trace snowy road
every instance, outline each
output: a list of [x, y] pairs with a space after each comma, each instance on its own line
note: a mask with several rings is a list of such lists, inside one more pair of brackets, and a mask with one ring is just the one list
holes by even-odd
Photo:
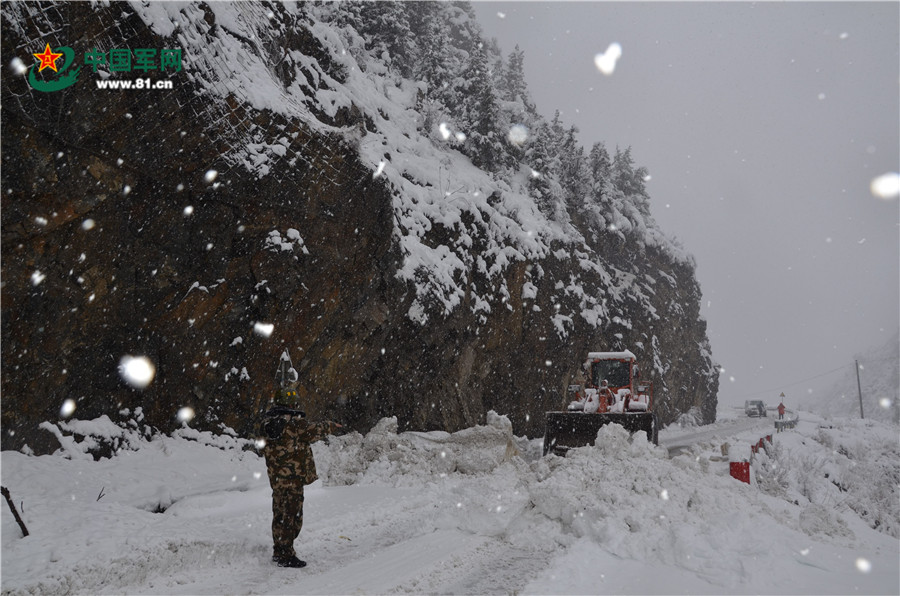
[[749, 417], [738, 415], [717, 422], [711, 425], [686, 430], [682, 429], [667, 429], [660, 432], [659, 445], [666, 448], [669, 452], [670, 457], [674, 457], [696, 444], [713, 441], [724, 441], [730, 438], [754, 431], [763, 436], [774, 433], [774, 423], [772, 417]]
[[[115, 561], [121, 576], [109, 593], [184, 594], [257, 594], [261, 593], [350, 594], [425, 593], [473, 594], [519, 591], [549, 562], [545, 554], [516, 547], [499, 538], [453, 528], [441, 511], [457, 505], [436, 499], [434, 490], [377, 487], [322, 487], [317, 485], [309, 489], [305, 505], [306, 524], [295, 548], [310, 565], [302, 571], [272, 567], [268, 531], [270, 492], [263, 487], [240, 494], [217, 493], [184, 499], [168, 510], [174, 521], [165, 531], [182, 537], [141, 553], [141, 557]], [[245, 541], [234, 544], [238, 529], [247, 528]], [[173, 562], [173, 553], [181, 557], [180, 563]]]

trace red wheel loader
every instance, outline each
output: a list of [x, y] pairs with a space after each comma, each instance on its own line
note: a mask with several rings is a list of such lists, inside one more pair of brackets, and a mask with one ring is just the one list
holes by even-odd
[[658, 421], [653, 409], [652, 383], [641, 379], [635, 355], [627, 350], [620, 352], [589, 352], [582, 368], [582, 383], [570, 386], [569, 390], [575, 394], [575, 398], [569, 405], [566, 411], [552, 411], [546, 413], [543, 454], [553, 453], [564, 456], [568, 449], [592, 444], [601, 426], [613, 423], [619, 424], [632, 433], [643, 430], [652, 444], [658, 444]]

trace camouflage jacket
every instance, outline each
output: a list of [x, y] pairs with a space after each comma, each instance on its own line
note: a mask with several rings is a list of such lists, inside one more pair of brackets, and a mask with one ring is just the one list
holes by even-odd
[[279, 406], [275, 406], [266, 413], [263, 428], [265, 433], [266, 443], [263, 451], [270, 480], [277, 478], [291, 479], [302, 478], [305, 484], [310, 484], [317, 479], [316, 468], [310, 444], [336, 431], [336, 424], [332, 422], [313, 423], [308, 421], [302, 412]]

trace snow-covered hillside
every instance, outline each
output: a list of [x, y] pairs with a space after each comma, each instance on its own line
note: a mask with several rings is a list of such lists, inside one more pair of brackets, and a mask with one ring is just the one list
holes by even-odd
[[[6, 450], [2, 454], [3, 477], [32, 534], [24, 539], [5, 505], [2, 516], [2, 593], [247, 594], [284, 593], [355, 594], [414, 593], [493, 593], [894, 594], [900, 592], [898, 487], [900, 456], [894, 429], [874, 421], [827, 422], [802, 412], [797, 429], [775, 435], [770, 453], [755, 459], [752, 485], [732, 479], [720, 445], [728, 441], [733, 458], [771, 429], [768, 421], [756, 420], [748, 431], [737, 410], [723, 411], [703, 442], [675, 457], [614, 425], [602, 428], [597, 446], [573, 450], [568, 458], [539, 458], [540, 443], [513, 436], [508, 418], [491, 413], [487, 425], [452, 433], [396, 433], [396, 420], [385, 419], [365, 437], [354, 433], [314, 445], [322, 479], [307, 489], [304, 528], [296, 547], [309, 566], [301, 570], [279, 569], [271, 564], [270, 493], [263, 463], [247, 440], [184, 429], [175, 436], [146, 438], [132, 424], [127, 431], [104, 420], [45, 426], [67, 436], [76, 430], [112, 440], [121, 449], [114, 457], [95, 461], [83, 452], [86, 445], [67, 440], [65, 451], [40, 458]], [[663, 430], [662, 443], [692, 429]]]
[[[424, 130], [421, 98], [428, 86], [423, 82], [404, 78], [389, 68], [386, 59], [367, 50], [367, 41], [352, 27], [337, 26], [341, 9], [333, 5], [284, 9], [290, 12], [310, 11], [316, 20], [310, 28], [347, 80], [336, 80], [300, 51], [287, 52], [285, 62], [298, 70], [287, 89], [270, 66], [267, 55], [247, 50], [250, 44], [267, 45], [277, 33], [276, 15], [263, 6], [243, 3], [213, 3], [206, 6], [132, 2], [131, 6], [155, 33], [175, 36], [194, 60], [185, 70], [212, 98], [234, 97], [250, 105], [298, 119], [324, 134], [346, 134], [376, 177], [383, 177], [394, 188], [395, 232], [399, 238], [405, 260], [399, 276], [415, 283], [427, 275], [429, 283], [416, 283], [417, 298], [408, 316], [423, 324], [429, 320], [429, 303], [440, 305], [435, 311], [445, 316], [460, 306], [468, 291], [472, 293], [472, 309], [489, 311], [496, 294], [510, 296], [503, 273], [514, 262], [540, 260], [554, 251], [554, 242], [567, 246], [558, 258], [579, 260], [584, 271], [599, 273], [612, 289], [608, 297], [580, 289], [580, 280], [574, 280], [582, 307], [576, 312], [553, 312], [560, 335], [569, 335], [567, 321], [576, 316], [595, 327], [614, 316], [613, 304], [632, 296], [641, 300], [646, 311], [656, 314], [650, 302], [653, 281], [601, 265], [563, 209], [555, 219], [540, 211], [527, 190], [528, 179], [541, 173], [523, 164], [520, 171], [495, 176], [476, 166], [460, 151], [463, 141], [474, 132], [461, 129], [445, 113]], [[646, 246], [658, 247], [682, 263], [693, 259], [659, 230], [652, 218], [641, 213], [623, 198], [599, 217], [621, 235], [632, 231], [641, 251]], [[290, 139], [262, 139], [249, 134], [235, 149], [221, 156], [226, 162], [265, 176], [284, 155]], [[317, 109], [333, 119], [342, 110], [361, 109], [372, 121], [372, 127], [347, 130], [323, 124], [315, 116]], [[445, 27], [458, 27], [475, 36], [481, 29], [467, 11], [447, 5]], [[455, 242], [436, 244], [427, 237], [436, 225], [453, 231]], [[461, 280], [470, 279], [473, 269], [491, 281], [483, 287], [468, 288]], [[474, 262], [467, 251], [477, 239], [486, 243], [486, 248]], [[220, 28], [211, 28], [204, 22], [204, 10], [212, 11]], [[299, 73], [305, 68], [316, 72], [318, 89]], [[528, 129], [519, 124], [525, 136], [520, 144], [529, 144]], [[478, 225], [465, 224], [468, 217], [474, 216]]]
[[[32, 3], [6, 3], [2, 15], [4, 52], [34, 60], [24, 49], [40, 42], [70, 47], [79, 55], [101, 48], [178, 48], [179, 70], [153, 72], [174, 86], [154, 94], [98, 93], [94, 82], [129, 78], [110, 65], [98, 64], [63, 96], [78, 108], [58, 127], [59, 96], [34, 91], [23, 68], [3, 69], [4, 168], [4, 237], [4, 263], [5, 294], [4, 352], [17, 360], [2, 376], [3, 392], [20, 406], [4, 410], [3, 448], [51, 452], [57, 444], [37, 429], [48, 403], [73, 400], [85, 419], [142, 407], [148, 423], [168, 433], [177, 427], [176, 411], [190, 406], [204, 431], [226, 424], [244, 435], [271, 393], [271, 366], [285, 347], [301, 359], [298, 391], [307, 409], [365, 433], [385, 415], [397, 416], [401, 430], [460, 430], [482, 422], [490, 409], [505, 412], [520, 435], [539, 436], [538, 413], [559, 407], [585, 352], [632, 349], [654, 389], [654, 409], [664, 423], [695, 407], [703, 421], [714, 421], [719, 373], [706, 332], [694, 259], [655, 224], [646, 187], [647, 171], [635, 164], [628, 148], [608, 151], [599, 139], [588, 151], [559, 116], [544, 119], [528, 102], [520, 53], [507, 57], [484, 37], [467, 2], [343, 2], [339, 3], [135, 2], [61, 3], [52, 12]], [[132, 354], [146, 356], [154, 365], [155, 379], [138, 394], [118, 377], [116, 363]], [[63, 375], [49, 372], [47, 361], [62, 362]], [[87, 32], [76, 40], [63, 34], [71, 29]]]

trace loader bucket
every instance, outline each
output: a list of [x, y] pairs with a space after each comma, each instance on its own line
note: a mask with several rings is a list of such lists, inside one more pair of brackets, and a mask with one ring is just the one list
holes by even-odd
[[569, 449], [593, 444], [601, 427], [613, 423], [620, 424], [632, 434], [641, 430], [645, 431], [649, 440], [658, 445], [658, 428], [656, 416], [653, 412], [627, 413], [603, 413], [565, 412], [546, 412], [546, 418], [543, 452], [544, 456], [551, 452], [562, 455]]

